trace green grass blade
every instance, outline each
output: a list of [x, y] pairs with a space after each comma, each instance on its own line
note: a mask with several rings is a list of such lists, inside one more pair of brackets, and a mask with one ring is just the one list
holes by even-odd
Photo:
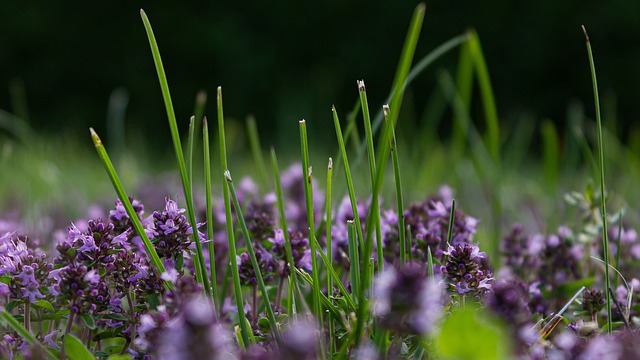
[[55, 360], [59, 358], [52, 350], [45, 346], [37, 340], [35, 336], [33, 335], [18, 321], [8, 312], [3, 308], [0, 314], [0, 320], [4, 323], [10, 328], [15, 331], [26, 341], [32, 345], [42, 350], [49, 358]]
[[208, 98], [207, 93], [205, 90], [200, 90], [196, 95], [194, 106], [194, 113], [196, 123], [201, 122], [204, 120], [204, 114]]
[[[600, 186], [601, 194], [601, 211], [602, 225], [603, 257], [605, 264], [605, 288], [609, 289], [611, 285], [609, 273], [609, 246], [607, 226], [606, 198], [605, 179], [604, 151], [602, 122], [601, 117], [596, 72], [590, 40], [585, 27], [581, 26], [585, 36], [590, 67], [593, 87], [595, 110], [597, 123], [598, 135], [599, 163]], [[610, 335], [612, 332], [612, 322], [611, 299], [609, 291], [605, 291], [606, 295], [607, 319], [607, 330]]]
[[193, 183], [193, 153], [195, 138], [195, 116], [191, 116], [189, 123], [189, 129], [187, 141], [186, 156], [185, 160], [187, 173], [187, 178], [191, 188]]
[[432, 253], [430, 247], [427, 248], [427, 252], [428, 276], [433, 279], [434, 275], [433, 258]]
[[281, 343], [282, 339], [268, 293], [253, 246], [242, 211], [231, 176], [228, 170], [225, 173], [225, 178], [229, 185], [229, 188], [243, 237], [245, 241], [245, 245], [249, 254], [262, 297], [268, 319], [277, 343]]
[[175, 114], [172, 103], [171, 97], [167, 80], [159, 50], [151, 25], [148, 18], [142, 9], [140, 12], [147, 33], [163, 97], [168, 118], [173, 143], [180, 171], [181, 178], [186, 201], [189, 221], [193, 229], [192, 240], [196, 246], [196, 255], [198, 264], [194, 265], [196, 269], [196, 275], [197, 279], [203, 286], [204, 293], [209, 293], [209, 286], [205, 263], [201, 245], [197, 229], [197, 223], [193, 203], [191, 183], [187, 174], [187, 170], [185, 162]]
[[254, 161], [258, 171], [258, 177], [264, 189], [268, 189], [269, 185], [268, 175], [264, 159], [262, 153], [258, 132], [255, 117], [249, 116], [246, 121], [247, 123], [247, 128], [251, 150], [254, 158]]
[[381, 137], [379, 141], [376, 171], [376, 180], [371, 194], [373, 211], [368, 214], [366, 228], [366, 235], [363, 252], [368, 257], [361, 259], [363, 269], [358, 304], [357, 323], [354, 338], [355, 344], [360, 344], [369, 312], [365, 297], [369, 283], [372, 278], [372, 270], [369, 266], [369, 260], [372, 247], [372, 239], [374, 223], [374, 215], [378, 206], [378, 200], [381, 190], [391, 144], [392, 130], [396, 124], [404, 93], [406, 80], [410, 69], [423, 21], [425, 10], [425, 4], [419, 4], [414, 12], [393, 84], [394, 94], [390, 106], [389, 120], [384, 124]]
[[[325, 203], [325, 228], [326, 248], [329, 264], [326, 268], [333, 267], [332, 238], [331, 236], [332, 224], [332, 188], [333, 166], [333, 161], [330, 156], [328, 163], [327, 170], [327, 179]], [[329, 319], [329, 351], [331, 355], [336, 351], [335, 336], [335, 317]], [[327, 277], [327, 293], [329, 297], [333, 296], [333, 280], [330, 274]], [[333, 306], [328, 298], [330, 304], [325, 304], [325, 308], [332, 310]]]
[[[361, 102], [361, 106], [363, 114], [363, 118], [367, 148], [367, 153], [369, 162], [370, 176], [370, 183], [372, 188], [374, 187], [376, 175], [376, 162], [372, 131], [371, 126], [371, 122], [365, 84], [363, 80], [358, 82], [358, 85]], [[379, 206], [373, 205], [370, 210], [375, 212], [373, 216], [375, 220], [375, 225], [377, 246], [376, 248], [377, 252], [378, 266], [379, 271], [382, 271], [384, 266], [381, 230]], [[377, 202], [376, 199], [372, 199], [373, 204]], [[366, 253], [362, 255], [369, 256]]]
[[357, 200], [355, 194], [355, 190], [349, 162], [346, 150], [345, 143], [338, 116], [336, 109], [332, 106], [332, 111], [336, 133], [341, 154], [341, 157], [337, 158], [342, 160], [344, 168], [347, 185], [347, 188], [354, 216], [354, 220], [357, 233], [357, 238], [360, 243], [363, 239], [362, 229], [361, 225], [360, 218], [357, 206]]
[[364, 80], [362, 80], [357, 82], [359, 91], [361, 106], [363, 117], [364, 126], [365, 134], [365, 141], [367, 145], [367, 152], [369, 163], [370, 176], [372, 185], [372, 187], [375, 179], [376, 168], [375, 159], [375, 152], [374, 148], [372, 131], [371, 126], [371, 122], [369, 109], [368, 102]]
[[[398, 218], [398, 222], [400, 249], [400, 261], [403, 265], [407, 260], [407, 254], [410, 250], [410, 249], [406, 241], [405, 231], [403, 195], [399, 161], [395, 131], [393, 129], [391, 148], [391, 153], [394, 175], [396, 194], [396, 209]], [[389, 110], [389, 105], [383, 105], [383, 112], [385, 116], [385, 122], [388, 116]]]
[[[448, 40], [437, 47], [416, 63], [407, 76], [403, 87], [402, 88], [403, 91], [409, 85], [432, 64], [453, 49], [469, 40], [468, 34], [462, 34]], [[375, 134], [383, 124], [383, 111], [378, 111], [375, 116], [372, 127], [372, 130]], [[392, 89], [385, 101], [388, 105], [392, 100], [395, 94], [395, 88]], [[359, 154], [363, 152], [366, 146], [365, 142], [361, 142]], [[356, 104], [356, 110], [359, 106], [359, 100]], [[349, 135], [345, 131], [345, 136]]]
[[455, 199], [453, 199], [451, 205], [449, 222], [448, 227], [447, 244], [451, 246], [451, 243], [453, 232], [454, 216], [455, 218], [456, 203]]
[[[119, 198], [124, 206], [136, 232], [143, 241], [147, 255], [150, 257], [150, 261], [156, 271], [158, 277], [166, 271], [164, 266], [157, 253], [153, 245], [149, 239], [139, 218], [133, 207], [114, 167], [103, 144], [98, 135], [91, 127], [90, 129], [91, 136], [99, 156], [103, 163]], [[163, 281], [165, 288], [169, 289], [173, 287], [171, 282]]]
[[223, 183], [223, 192], [227, 235], [229, 250], [229, 260], [231, 265], [231, 269], [234, 291], [238, 313], [239, 323], [241, 330], [242, 340], [245, 345], [250, 344], [250, 336], [251, 332], [244, 312], [244, 299], [241, 286], [237, 259], [237, 255], [235, 239], [235, 234], [233, 228], [233, 220], [231, 208], [231, 201], [229, 191], [229, 185], [223, 172], [226, 171], [227, 165], [226, 145], [222, 96], [222, 90], [219, 86], [217, 89], [217, 105], [218, 125], [220, 156], [220, 160], [222, 169]]
[[470, 30], [469, 41], [469, 48], [477, 77], [484, 111], [485, 119], [487, 126], [487, 147], [497, 167], [500, 163], [500, 151], [499, 124], [495, 100], [488, 70], [482, 50], [479, 38], [475, 30]]
[[[458, 92], [463, 105], [467, 113], [470, 109], [471, 103], [471, 98], [473, 87], [473, 77], [474, 73], [473, 62], [470, 50], [469, 42], [466, 42], [461, 45], [456, 79]], [[453, 137], [452, 142], [454, 150], [456, 154], [455, 159], [463, 154], [466, 147], [467, 117], [461, 117], [457, 114], [453, 124]]]
[[211, 183], [211, 169], [210, 150], [208, 124], [206, 117], [204, 117], [202, 122], [203, 126], [203, 144], [204, 166], [206, 206], [207, 238], [209, 240], [208, 249], [209, 253], [210, 269], [211, 294], [217, 309], [221, 309], [218, 299], [217, 274], [216, 270], [215, 255], [213, 231], [213, 209]]
[[550, 194], [555, 196], [557, 186], [559, 170], [559, 160], [560, 154], [558, 134], [553, 123], [549, 120], [545, 120], [541, 127], [543, 147], [543, 157], [544, 177], [547, 189]]
[[[321, 297], [320, 298], [323, 305], [324, 305], [331, 317], [331, 320], [337, 322], [340, 327], [346, 328], [346, 324], [339, 311], [335, 307], [332, 303], [330, 298], [321, 293]], [[313, 280], [307, 273], [299, 269], [295, 268], [295, 273], [297, 273], [299, 278], [303, 280], [306, 283], [312, 286]], [[329, 339], [333, 341], [331, 338], [335, 338], [335, 335]]]
[[320, 270], [317, 258], [317, 253], [323, 250], [317, 246], [315, 233], [312, 183], [312, 171], [309, 162], [309, 155], [307, 133], [305, 120], [299, 121], [302, 157], [302, 173], [305, 178], [304, 185], [308, 225], [310, 247], [311, 251], [313, 284], [312, 293], [312, 304], [318, 324], [322, 324], [322, 309], [320, 299], [320, 289], [319, 274]]
[[360, 264], [357, 244], [356, 233], [354, 228], [355, 226], [352, 220], [347, 221], [348, 237], [348, 246], [350, 262], [350, 269], [349, 274], [351, 283], [352, 295], [354, 298], [358, 298], [358, 292], [360, 289], [360, 283], [361, 279], [360, 272]]
[[[270, 152], [271, 158], [272, 170], [274, 174], [275, 184], [275, 189], [281, 229], [283, 230], [283, 234], [285, 238], [285, 249], [287, 261], [291, 270], [295, 268], [295, 263], [293, 257], [285, 210], [284, 203], [284, 199], [277, 157], [274, 149], [272, 147]], [[294, 307], [295, 301], [294, 297], [295, 293], [294, 289], [298, 288], [298, 279], [295, 271], [291, 271], [289, 278], [289, 287], [291, 290], [289, 294], [287, 314], [291, 317], [294, 312]]]
[[[325, 203], [325, 229], [326, 245], [327, 255], [329, 262], [332, 266], [333, 262], [332, 243], [332, 236], [331, 232], [332, 228], [332, 189], [333, 167], [333, 162], [332, 158], [329, 158], [327, 169], [327, 181]], [[331, 295], [332, 293], [333, 285], [331, 276], [327, 276], [327, 284], [328, 294]]]

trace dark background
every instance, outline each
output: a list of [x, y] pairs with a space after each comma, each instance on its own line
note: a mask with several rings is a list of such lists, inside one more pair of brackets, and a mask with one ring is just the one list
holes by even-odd
[[[183, 130], [192, 111], [197, 90], [206, 89], [210, 99], [205, 113], [215, 118], [215, 88], [222, 85], [226, 116], [243, 120], [249, 113], [256, 116], [264, 145], [297, 140], [297, 120], [306, 118], [313, 133], [334, 140], [330, 109], [333, 103], [344, 115], [357, 101], [356, 79], [366, 79], [370, 106], [377, 109], [388, 94], [411, 15], [418, 1], [205, 1], [123, 1], [65, 2], [0, 0], [0, 110], [15, 111], [9, 88], [16, 79], [24, 83], [30, 121], [39, 132], [54, 134], [67, 130], [86, 136], [88, 126], [104, 132], [108, 98], [115, 88], [126, 88], [130, 97], [126, 115], [128, 128], [144, 132], [146, 141], [157, 146], [170, 142], [163, 102], [139, 9], [144, 8], [150, 19], [163, 57], [177, 115]], [[530, 1], [429, 1], [416, 56], [420, 58], [440, 44], [474, 26], [480, 36], [493, 85], [501, 121], [506, 123], [526, 113], [536, 120], [547, 116], [562, 125], [568, 104], [575, 99], [584, 102], [587, 114], [592, 114], [592, 92], [585, 45], [580, 25], [586, 24], [593, 44], [601, 92], [609, 99], [615, 99], [618, 121], [628, 129], [636, 118], [637, 86], [640, 82], [640, 0], [598, 1], [554, 0]], [[454, 50], [418, 78], [411, 90], [415, 112], [421, 112], [437, 85], [435, 74], [439, 67], [454, 71], [458, 53]]]

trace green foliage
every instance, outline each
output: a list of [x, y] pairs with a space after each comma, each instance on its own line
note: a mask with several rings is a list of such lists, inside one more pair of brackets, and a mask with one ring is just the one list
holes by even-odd
[[475, 309], [469, 304], [464, 308], [455, 310], [448, 319], [443, 322], [440, 333], [434, 340], [439, 353], [443, 359], [460, 360], [489, 360], [508, 359], [511, 353], [510, 337], [504, 325], [486, 315], [483, 311]]
[[86, 348], [78, 338], [71, 334], [67, 334], [64, 339], [64, 344], [66, 352], [70, 360], [95, 360], [95, 356]]

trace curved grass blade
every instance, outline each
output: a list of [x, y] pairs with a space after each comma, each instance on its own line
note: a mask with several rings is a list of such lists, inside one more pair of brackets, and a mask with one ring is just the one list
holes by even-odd
[[203, 289], [205, 293], [209, 294], [209, 285], [202, 248], [197, 229], [197, 223], [193, 204], [192, 185], [188, 176], [175, 114], [172, 103], [171, 97], [167, 80], [159, 50], [150, 22], [144, 11], [141, 9], [140, 13], [146, 30], [158, 76], [168, 118], [173, 143], [180, 171], [181, 178], [187, 206], [188, 218], [193, 230], [192, 239], [196, 246], [196, 253], [198, 265], [196, 265], [196, 276], [198, 281], [203, 285]]
[[262, 155], [261, 147], [255, 117], [249, 116], [246, 121], [247, 125], [247, 129], [249, 138], [249, 142], [254, 160], [255, 164], [257, 168], [260, 181], [265, 190], [269, 185], [267, 171], [264, 159]]
[[226, 142], [225, 136], [224, 119], [221, 87], [217, 87], [217, 107], [219, 142], [221, 165], [223, 172], [223, 194], [225, 210], [226, 227], [229, 250], [229, 258], [236, 301], [238, 312], [239, 322], [243, 343], [247, 349], [250, 343], [250, 337], [252, 333], [244, 312], [239, 309], [244, 309], [244, 299], [241, 286], [237, 258], [237, 254], [235, 240], [235, 234], [233, 228], [233, 220], [231, 208], [231, 201], [229, 191], [229, 184], [226, 180], [224, 173], [227, 167]]
[[[605, 185], [604, 151], [602, 123], [600, 109], [597, 80], [595, 67], [590, 40], [585, 27], [581, 26], [585, 36], [590, 67], [593, 87], [595, 110], [597, 123], [598, 135], [599, 163], [600, 186], [601, 194], [601, 206], [600, 206], [602, 222], [603, 257], [605, 264], [605, 288], [611, 287], [609, 273], [609, 246], [607, 226], [606, 198]], [[612, 325], [611, 298], [609, 292], [605, 291], [606, 295], [607, 319], [607, 330], [610, 335], [612, 332]]]
[[[391, 154], [393, 166], [396, 194], [396, 198], [398, 222], [400, 249], [400, 261], [403, 265], [407, 260], [407, 252], [410, 251], [406, 239], [404, 228], [405, 229], [403, 195], [402, 190], [400, 169], [397, 145], [395, 131], [393, 129], [391, 144]], [[389, 111], [389, 105], [383, 105], [383, 110], [385, 121], [387, 120]]]
[[243, 237], [245, 241], [245, 245], [248, 251], [260, 290], [268, 319], [277, 343], [281, 343], [282, 339], [269, 297], [268, 293], [253, 246], [251, 239], [250, 239], [247, 227], [231, 176], [229, 171], [225, 170], [225, 178], [228, 184], [231, 195], [241, 229]]
[[[135, 230], [142, 240], [144, 244], [147, 255], [150, 257], [150, 261], [158, 277], [166, 271], [164, 266], [157, 253], [153, 245], [149, 239], [141, 222], [130, 201], [126, 192], [123, 187], [118, 175], [97, 133], [90, 127], [91, 136], [99, 156], [103, 163], [119, 198], [124, 206]], [[174, 286], [169, 282], [163, 281], [165, 288], [169, 289]]]
[[206, 117], [204, 117], [202, 122], [203, 126], [203, 144], [204, 166], [206, 206], [207, 238], [209, 240], [208, 249], [209, 253], [211, 292], [216, 309], [221, 309], [218, 299], [217, 277], [215, 255], [215, 250], [213, 234], [213, 218], [211, 182], [211, 171], [210, 150], [208, 125]]
[[319, 324], [322, 324], [322, 308], [320, 300], [320, 289], [319, 274], [320, 270], [317, 258], [317, 253], [323, 251], [317, 245], [315, 233], [313, 201], [312, 178], [312, 170], [309, 164], [309, 155], [307, 133], [305, 120], [299, 121], [301, 145], [303, 174], [305, 175], [304, 188], [306, 203], [307, 216], [312, 265], [313, 288], [312, 295], [312, 302], [314, 313]]
[[[376, 175], [376, 161], [371, 124], [368, 102], [364, 80], [358, 81], [358, 85], [361, 103], [367, 148], [367, 153], [369, 162], [371, 187], [374, 187]], [[376, 240], [376, 246], [378, 265], [378, 269], [380, 272], [384, 270], [384, 265], [382, 241], [381, 230], [379, 205], [377, 199], [372, 199], [372, 205], [370, 211], [374, 212], [373, 216], [375, 220]], [[370, 256], [367, 254], [363, 254], [363, 256]], [[387, 156], [384, 153], [383, 156]]]
[[36, 347], [40, 349], [50, 358], [54, 360], [58, 359], [58, 356], [50, 349], [38, 341], [35, 336], [31, 333], [5, 309], [2, 309], [2, 312], [0, 312], [0, 318], [7, 326], [15, 331], [26, 341]]
[[[406, 80], [410, 69], [422, 24], [425, 12], [425, 4], [420, 4], [415, 9], [409, 29], [393, 84], [394, 94], [390, 106], [389, 120], [384, 124], [378, 148], [375, 183], [373, 187], [371, 196], [374, 209], [378, 207], [378, 198], [381, 191], [391, 143], [392, 130], [396, 124], [404, 93]], [[374, 210], [367, 217], [366, 234], [363, 253], [368, 257], [360, 259], [363, 267], [358, 304], [357, 320], [354, 340], [356, 345], [360, 344], [366, 321], [369, 314], [369, 309], [365, 296], [372, 274], [372, 270], [369, 266], [369, 260], [372, 247], [372, 239], [374, 223]]]
[[[275, 192], [276, 196], [281, 228], [285, 239], [285, 253], [290, 269], [295, 269], [292, 250], [284, 206], [284, 200], [277, 157], [274, 149], [271, 147], [271, 162], [275, 180]], [[295, 302], [294, 297], [295, 293], [294, 289], [298, 288], [298, 277], [295, 272], [291, 271], [289, 278], [289, 294], [287, 314], [292, 317], [295, 312], [294, 306]]]

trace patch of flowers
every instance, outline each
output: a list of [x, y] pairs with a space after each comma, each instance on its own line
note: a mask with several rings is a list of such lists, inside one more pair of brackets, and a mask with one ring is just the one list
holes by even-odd
[[[607, 358], [626, 358], [634, 353], [635, 324], [640, 323], [635, 296], [640, 287], [640, 280], [632, 278], [612, 289], [618, 310], [611, 313], [619, 329], [611, 336], [604, 335], [601, 324], [607, 315], [603, 285], [593, 276], [602, 271], [598, 262], [592, 259], [599, 251], [598, 236], [588, 236], [590, 226], [597, 226], [598, 218], [591, 218], [580, 228], [562, 227], [550, 234], [529, 234], [518, 224], [503, 239], [499, 259], [493, 262], [473, 239], [479, 221], [448, 205], [452, 191], [444, 187], [438, 195], [408, 206], [403, 215], [409, 240], [407, 260], [400, 259], [398, 215], [393, 209], [383, 209], [381, 219], [384, 269], [376, 274], [367, 307], [371, 320], [366, 327], [384, 337], [383, 348], [379, 342], [351, 344], [347, 341], [357, 322], [355, 309], [349, 307], [347, 297], [354, 299], [357, 290], [352, 283], [347, 223], [354, 223], [349, 198], [342, 200], [330, 225], [323, 222], [320, 210], [315, 215], [325, 229], [330, 228], [331, 239], [321, 230], [316, 237], [322, 252], [334, 258], [333, 270], [349, 293], [342, 293], [335, 282], [328, 289], [329, 270], [321, 268], [322, 292], [329, 315], [320, 323], [310, 309], [311, 287], [303, 283], [292, 283], [292, 274], [309, 278], [313, 271], [306, 219], [298, 214], [304, 207], [304, 197], [292, 196], [285, 203], [286, 214], [293, 216], [286, 231], [281, 228], [274, 193], [261, 198], [256, 193], [242, 192], [249, 239], [238, 236], [237, 271], [246, 296], [243, 309], [237, 309], [230, 284], [229, 251], [223, 231], [213, 231], [217, 239], [207, 239], [205, 234], [195, 229], [202, 244], [214, 243], [216, 267], [224, 274], [213, 279], [220, 290], [214, 300], [196, 279], [195, 247], [192, 240], [193, 230], [176, 200], [166, 197], [164, 208], [146, 217], [143, 204], [131, 198], [134, 208], [166, 269], [160, 274], [150, 263], [145, 249], [120, 201], [116, 201], [108, 217], [71, 222], [64, 236], [51, 246], [12, 231], [0, 236], [0, 293], [3, 307], [35, 337], [41, 346], [29, 342], [12, 328], [4, 325], [0, 352], [5, 359], [45, 357], [45, 348], [65, 358], [65, 337], [74, 337], [99, 359], [122, 353], [134, 359], [273, 359], [286, 358], [315, 359], [330, 347], [347, 347], [355, 358], [419, 358], [419, 351], [438, 355], [438, 347], [429, 344], [441, 335], [441, 327], [457, 309], [468, 308], [491, 316], [509, 330], [513, 357], [523, 359], [564, 358], [590, 358], [605, 351]], [[633, 250], [639, 243], [634, 231], [623, 227], [619, 265], [629, 267], [639, 260]], [[581, 286], [587, 287], [564, 314], [562, 322], [545, 331], [553, 316]], [[297, 164], [283, 174], [286, 194], [295, 194], [300, 184]], [[250, 328], [250, 344], [245, 344], [240, 334], [238, 310], [244, 314]], [[273, 292], [271, 303], [266, 303], [257, 288], [259, 275]], [[279, 339], [268, 322], [264, 306], [271, 306], [277, 317]], [[256, 273], [245, 245], [252, 241], [259, 269]], [[198, 223], [204, 229], [225, 223], [224, 213], [217, 212], [213, 224]], [[355, 203], [364, 221], [371, 201]], [[207, 246], [203, 246], [208, 272], [210, 267]], [[326, 253], [327, 241], [333, 241], [332, 254]], [[287, 261], [287, 248], [291, 251], [293, 265]], [[375, 248], [369, 258], [376, 259]], [[237, 225], [237, 210], [232, 221]]]

